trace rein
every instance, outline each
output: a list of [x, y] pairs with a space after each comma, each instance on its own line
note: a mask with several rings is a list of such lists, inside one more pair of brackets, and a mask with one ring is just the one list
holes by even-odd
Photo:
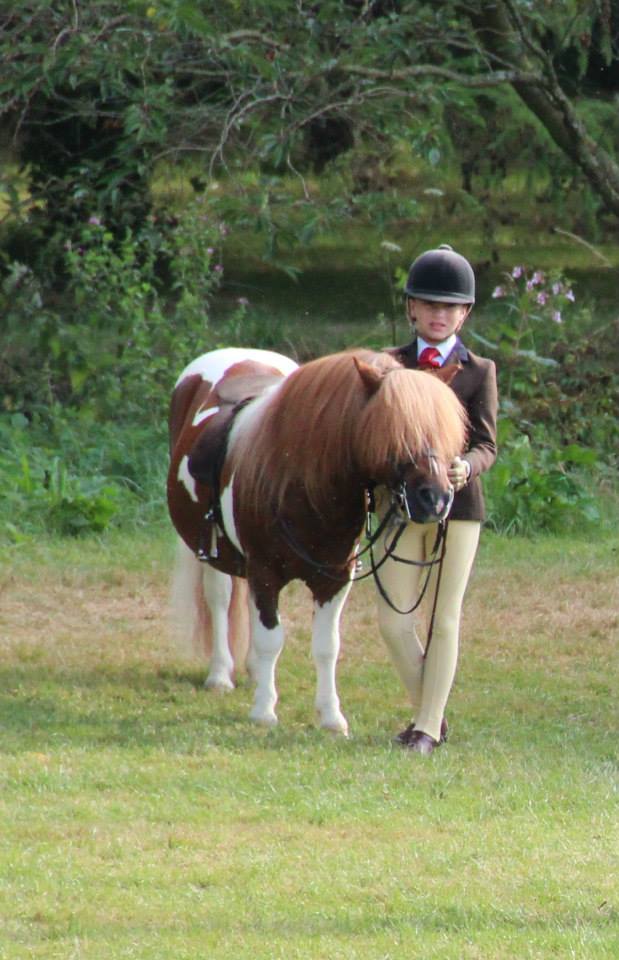
[[[367, 542], [364, 548], [346, 561], [347, 565], [358, 561], [368, 551], [370, 556], [370, 570], [365, 574], [346, 578], [329, 573], [329, 566], [315, 561], [294, 538], [289, 527], [283, 519], [279, 520], [280, 531], [286, 544], [306, 563], [327, 578], [335, 581], [356, 583], [372, 575], [379, 593], [386, 604], [395, 612], [401, 615], [408, 615], [416, 611], [422, 602], [427, 592], [433, 567], [438, 566], [437, 577], [427, 635], [427, 639], [423, 656], [427, 657], [432, 639], [435, 616], [446, 548], [447, 520], [439, 520], [435, 540], [429, 560], [419, 561], [407, 559], [396, 554], [395, 549], [400, 538], [406, 527], [406, 521], [400, 520], [398, 527], [379, 562], [375, 562], [374, 551], [375, 544], [396, 515], [401, 513], [401, 494], [397, 491], [392, 491], [390, 506], [375, 531], [371, 532], [371, 515], [373, 511], [373, 492], [369, 490], [370, 507], [366, 515]], [[417, 599], [409, 609], [403, 610], [396, 606], [387, 593], [377, 572], [389, 558], [397, 562], [428, 569], [424, 581]]]
[[[328, 572], [334, 569], [334, 565], [322, 563], [314, 559], [294, 537], [288, 523], [279, 517], [278, 523], [282, 537], [288, 547], [301, 559], [328, 579], [340, 582], [358, 582], [373, 574], [375, 565], [372, 561], [372, 568], [368, 573], [353, 577], [337, 575]], [[366, 521], [367, 543], [363, 548], [345, 560], [340, 566], [349, 566], [354, 563], [358, 563], [365, 554], [372, 551], [373, 546], [389, 524], [398, 509], [398, 503], [393, 499], [391, 505], [373, 534], [370, 528], [370, 521], [371, 509], [366, 513]], [[379, 563], [378, 568], [384, 563], [385, 558]], [[370, 502], [373, 498], [370, 491]], [[406, 525], [402, 522], [402, 528]]]
[[[447, 521], [440, 520], [438, 524], [436, 537], [429, 560], [421, 561], [410, 560], [393, 553], [398, 541], [405, 528], [405, 523], [401, 523], [386, 551], [384, 556], [378, 564], [374, 563], [373, 551], [371, 554], [372, 572], [373, 573], [379, 593], [388, 606], [395, 612], [402, 615], [407, 615], [413, 612], [418, 608], [424, 597], [428, 587], [432, 568], [437, 565], [439, 566], [437, 585], [432, 614], [433, 622], [445, 550], [447, 527]], [[414, 604], [408, 610], [403, 610], [396, 606], [386, 592], [378, 576], [378, 571], [385, 561], [389, 558], [397, 562], [428, 569], [420, 594]]]
[[[401, 494], [397, 491], [392, 491], [392, 498], [389, 508], [373, 533], [371, 529], [372, 506], [366, 514], [366, 545], [342, 564], [348, 566], [354, 562], [358, 563], [367, 552], [370, 556], [370, 569], [367, 573], [351, 577], [338, 576], [332, 573], [333, 565], [325, 564], [315, 560], [294, 537], [288, 524], [281, 517], [278, 521], [281, 534], [288, 547], [301, 559], [328, 579], [340, 582], [359, 582], [373, 575], [380, 594], [395, 613], [406, 614], [414, 611], [420, 604], [426, 592], [432, 567], [443, 562], [444, 550], [444, 542], [446, 531], [446, 521], [439, 521], [436, 538], [430, 559], [425, 561], [408, 560], [393, 553], [408, 521], [401, 520], [381, 560], [377, 562], [374, 557], [374, 546], [397, 514], [401, 512]], [[414, 606], [409, 610], [400, 610], [389, 598], [378, 576], [378, 572], [389, 558], [402, 563], [429, 569], [420, 595]], [[443, 546], [442, 554], [437, 557], [438, 549]], [[373, 494], [369, 491], [370, 503], [373, 503]]]

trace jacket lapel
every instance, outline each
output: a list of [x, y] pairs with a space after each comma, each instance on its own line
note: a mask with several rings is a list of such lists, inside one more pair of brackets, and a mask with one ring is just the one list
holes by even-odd
[[446, 359], [443, 365], [457, 363], [461, 364], [468, 362], [469, 356], [467, 349], [458, 337], [452, 350]]

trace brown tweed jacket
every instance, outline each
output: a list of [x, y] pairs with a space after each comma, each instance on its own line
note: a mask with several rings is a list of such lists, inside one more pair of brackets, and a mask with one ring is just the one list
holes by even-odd
[[[466, 409], [470, 423], [467, 447], [464, 456], [471, 466], [470, 479], [463, 489], [455, 494], [449, 519], [464, 520], [483, 520], [486, 516], [480, 475], [491, 467], [495, 461], [497, 452], [496, 442], [497, 394], [496, 369], [493, 361], [473, 354], [459, 339], [445, 363], [458, 363], [460, 367], [450, 385]], [[415, 338], [410, 344], [400, 347], [392, 348], [387, 351], [397, 358], [405, 367], [413, 369], [417, 367], [417, 342]]]

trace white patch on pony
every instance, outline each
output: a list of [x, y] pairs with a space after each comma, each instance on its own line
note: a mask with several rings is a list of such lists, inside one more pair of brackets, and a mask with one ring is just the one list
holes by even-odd
[[261, 621], [259, 612], [250, 592], [249, 605], [253, 653], [253, 673], [256, 685], [253, 704], [250, 714], [250, 719], [259, 724], [268, 726], [275, 725], [278, 721], [275, 709], [278, 697], [275, 680], [275, 672], [277, 661], [284, 644], [284, 631], [280, 621], [272, 628], [265, 627]]
[[224, 529], [228, 538], [240, 553], [244, 555], [238, 536], [234, 521], [233, 502], [233, 484], [234, 476], [232, 476], [229, 484], [221, 491], [220, 498], [220, 505]]
[[312, 653], [315, 665], [317, 682], [315, 704], [320, 717], [320, 727], [348, 736], [348, 723], [341, 710], [336, 684], [336, 669], [340, 646], [340, 620], [343, 608], [353, 582], [349, 580], [332, 599], [322, 605], [315, 601], [312, 634]]
[[209, 673], [204, 685], [208, 689], [217, 689], [223, 691], [234, 689], [234, 661], [228, 643], [228, 612], [232, 597], [232, 577], [206, 565], [204, 576], [204, 596], [210, 612], [212, 628], [212, 654], [209, 667]]
[[[261, 414], [264, 407], [276, 391], [280, 389], [281, 383], [275, 383], [267, 388], [264, 393], [248, 404], [240, 411], [234, 421], [229, 438], [229, 449], [232, 450], [239, 437], [252, 428], [255, 421]], [[234, 500], [233, 496], [234, 480], [233, 474], [228, 485], [221, 491], [220, 498], [223, 525], [227, 536], [240, 553], [244, 555], [234, 520]]]
[[191, 362], [182, 372], [176, 382], [176, 386], [187, 377], [198, 374], [205, 380], [213, 384], [220, 380], [230, 367], [245, 360], [249, 360], [265, 364], [287, 375], [297, 368], [298, 364], [290, 358], [272, 351], [250, 348], [231, 347], [212, 351], [202, 355]]
[[188, 467], [188, 462], [189, 458], [185, 454], [180, 462], [177, 474], [177, 479], [184, 487], [192, 500], [197, 503], [199, 500], [196, 489], [196, 482], [190, 473]]
[[220, 408], [219, 406], [216, 406], [205, 409], [205, 410], [201, 408], [197, 410], [195, 414], [192, 422], [192, 426], [197, 426], [204, 421], [218, 412]]

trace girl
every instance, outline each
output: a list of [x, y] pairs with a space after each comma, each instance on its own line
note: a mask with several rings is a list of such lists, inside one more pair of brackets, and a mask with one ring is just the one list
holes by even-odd
[[[475, 277], [470, 263], [447, 244], [419, 255], [410, 268], [406, 289], [406, 311], [415, 336], [408, 345], [390, 350], [406, 368], [420, 369], [457, 363], [458, 369], [450, 384], [467, 411], [470, 425], [467, 450], [450, 465], [449, 476], [455, 492], [447, 526], [445, 549], [433, 619], [431, 643], [424, 649], [415, 630], [414, 613], [407, 616], [393, 610], [380, 595], [378, 599], [379, 626], [413, 706], [413, 721], [395, 739], [398, 744], [423, 755], [429, 755], [447, 738], [446, 703], [454, 680], [458, 654], [461, 607], [478, 544], [484, 506], [480, 475], [491, 467], [496, 458], [497, 385], [494, 362], [470, 352], [458, 336], [475, 302]], [[388, 559], [381, 570], [381, 580], [391, 601], [400, 610], [408, 610], [416, 601], [426, 570]], [[422, 525], [410, 522], [397, 542], [396, 554], [418, 561], [428, 560], [436, 539], [436, 524]], [[434, 599], [438, 574], [436, 565], [432, 568], [428, 595]], [[383, 553], [392, 535], [388, 532], [382, 542]]]

